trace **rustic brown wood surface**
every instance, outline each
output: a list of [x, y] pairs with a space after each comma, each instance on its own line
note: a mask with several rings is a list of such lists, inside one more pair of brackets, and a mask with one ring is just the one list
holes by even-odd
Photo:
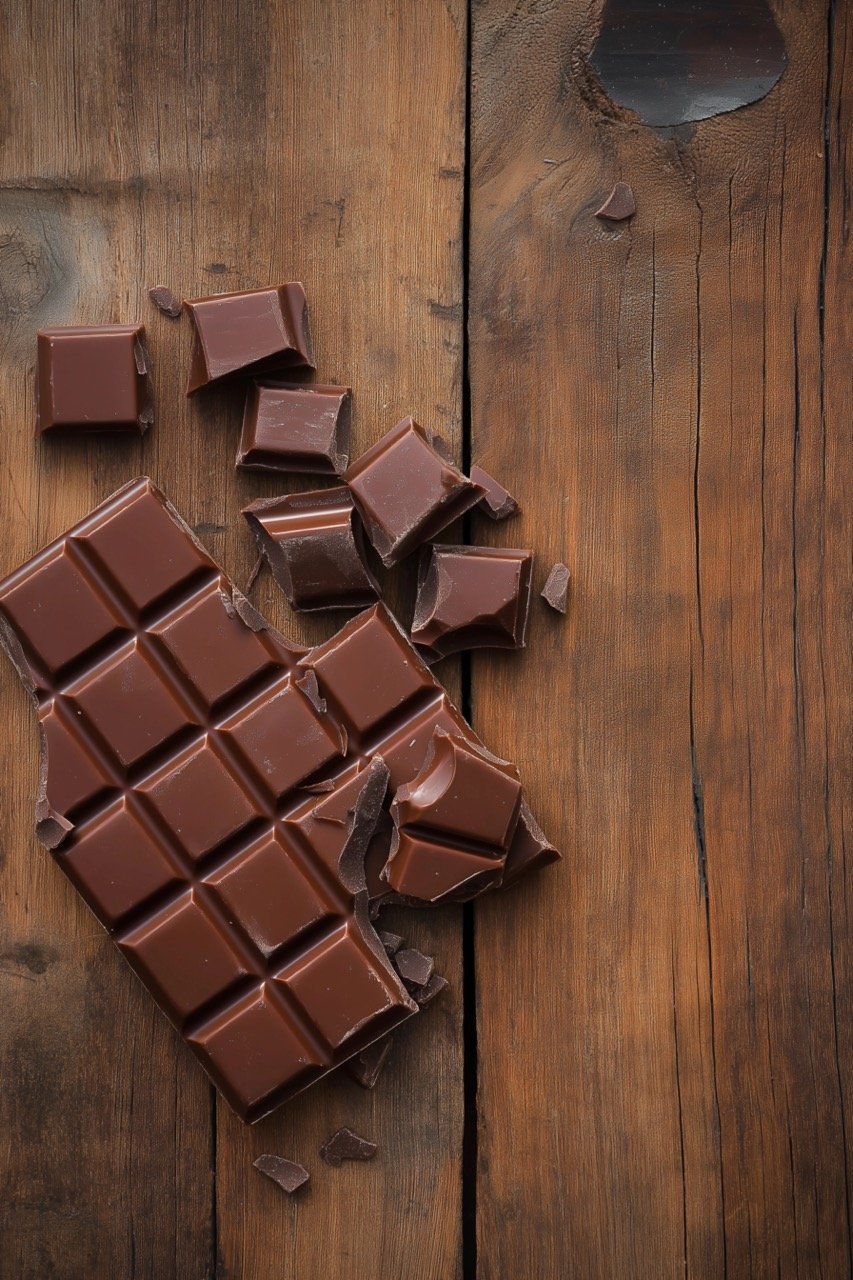
[[[403, 1034], [374, 1094], [334, 1078], [251, 1130], [234, 1119], [32, 834], [38, 745], [32, 708], [6, 663], [0, 685], [0, 1276], [2, 1280], [185, 1279], [567, 1280], [576, 1277], [843, 1277], [851, 1272], [851, 965], [844, 808], [849, 782], [850, 324], [849, 320], [850, 6], [778, 0], [789, 69], [765, 101], [672, 134], [641, 127], [603, 100], [584, 69], [600, 6], [581, 0], [291, 0], [10, 1], [0, 37], [0, 575], [17, 565], [127, 478], [151, 473], [240, 585], [255, 559], [239, 507], [282, 486], [232, 469], [241, 409], [236, 391], [183, 399], [189, 329], [150, 307], [146, 289], [159, 282], [191, 295], [300, 277], [309, 289], [321, 378], [354, 385], [359, 449], [411, 410], [512, 485], [525, 515], [502, 528], [472, 517], [475, 538], [536, 548], [540, 581], [557, 558], [574, 572], [567, 620], [537, 600], [525, 655], [475, 655], [464, 688], [479, 732], [520, 764], [538, 815], [567, 856], [560, 868], [467, 910], [464, 1028], [461, 912], [397, 913], [398, 930], [432, 950], [453, 991]], [[36, 442], [31, 436], [34, 330], [48, 324], [140, 318], [148, 324], [159, 417], [145, 441]], [[373, 1163], [327, 1169], [318, 1148], [343, 1123], [380, 1143]], [[312, 1187], [292, 1202], [251, 1168], [265, 1150], [306, 1163]], [[298, 626], [266, 573], [251, 596], [275, 623], [309, 641], [331, 633], [334, 618]], [[637, 216], [609, 227], [593, 216], [618, 177], [634, 186]], [[394, 599], [407, 598], [401, 572], [387, 576]]]

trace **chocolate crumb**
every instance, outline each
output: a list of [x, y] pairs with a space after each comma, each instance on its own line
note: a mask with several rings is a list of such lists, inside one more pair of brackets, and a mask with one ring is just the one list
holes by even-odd
[[180, 317], [182, 309], [182, 303], [175, 293], [166, 286], [156, 286], [148, 290], [148, 297], [162, 313], [173, 318]]
[[389, 1035], [369, 1046], [347, 1062], [346, 1067], [350, 1075], [358, 1084], [367, 1089], [372, 1089], [375, 1085], [389, 1055], [393, 1041], [393, 1037]]
[[552, 608], [560, 613], [565, 614], [567, 607], [567, 602], [570, 580], [570, 572], [564, 564], [557, 562], [551, 569], [541, 595]]
[[414, 949], [399, 950], [394, 957], [394, 963], [398, 972], [406, 983], [410, 983], [417, 987], [424, 987], [429, 981], [434, 971], [434, 959]]
[[631, 218], [636, 213], [636, 205], [632, 189], [629, 184], [620, 181], [616, 183], [607, 199], [596, 212], [595, 217], [612, 221], [621, 221]]
[[292, 1194], [308, 1182], [310, 1176], [307, 1170], [300, 1164], [272, 1154], [263, 1154], [254, 1161], [254, 1166], [261, 1173], [273, 1181], [288, 1194]]
[[476, 506], [495, 521], [501, 521], [512, 517], [520, 510], [518, 502], [503, 486], [488, 473], [478, 466], [474, 465], [470, 470], [470, 479], [486, 489], [486, 493]]
[[449, 985], [447, 979], [438, 974], [433, 973], [427, 983], [413, 991], [413, 997], [421, 1009], [437, 997]]
[[391, 932], [380, 930], [378, 936], [387, 953], [392, 956], [396, 954], [401, 948], [404, 940], [401, 936]]
[[376, 1155], [377, 1145], [357, 1135], [350, 1128], [342, 1128], [330, 1137], [320, 1150], [320, 1154], [323, 1160], [331, 1166], [338, 1167], [345, 1161], [366, 1161], [371, 1159]]

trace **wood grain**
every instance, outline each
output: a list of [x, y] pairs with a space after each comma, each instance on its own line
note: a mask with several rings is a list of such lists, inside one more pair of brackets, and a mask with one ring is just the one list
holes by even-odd
[[[574, 588], [568, 621], [538, 613], [522, 663], [477, 656], [473, 666], [474, 725], [499, 726], [491, 745], [520, 759], [535, 806], [568, 860], [557, 872], [476, 907], [479, 1076], [478, 1277], [841, 1277], [851, 1273], [851, 962], [845, 835], [849, 828], [850, 274], [849, 231], [851, 23], [849, 5], [774, 5], [790, 58], [786, 74], [764, 102], [668, 135], [637, 125], [591, 85], [582, 55], [595, 37], [595, 6], [482, 0], [474, 4], [470, 333], [473, 457], [513, 486], [525, 511], [510, 540], [538, 548], [541, 578], [557, 558], [572, 567]], [[593, 214], [618, 178], [632, 183], [638, 211], [631, 223], [604, 225]]]
[[[0, 93], [0, 501], [5, 519], [0, 574], [17, 565], [121, 483], [146, 471], [160, 483], [238, 584], [247, 579], [255, 553], [238, 509], [254, 496], [276, 492], [277, 482], [234, 474], [241, 405], [236, 391], [183, 398], [189, 343], [187, 325], [160, 315], [147, 301], [147, 288], [160, 282], [190, 296], [296, 278], [309, 288], [321, 379], [354, 385], [357, 447], [362, 449], [408, 411], [460, 444], [462, 221], [464, 146], [465, 17], [464, 4], [262, 0], [55, 5], [51, 0], [21, 0], [4, 9]], [[459, 1268], [462, 1077], [459, 997], [451, 996], [405, 1034], [374, 1096], [347, 1080], [331, 1080], [283, 1114], [247, 1132], [215, 1099], [204, 1077], [33, 836], [33, 801], [37, 774], [35, 716], [8, 668], [0, 681], [2, 808], [0, 816], [0, 1275], [18, 1280], [52, 1277], [297, 1277], [406, 1274], [445, 1280]], [[32, 439], [34, 330], [46, 324], [138, 319], [147, 323], [156, 385], [157, 423], [144, 441], [37, 442]], [[459, 920], [449, 912], [406, 921], [406, 934], [436, 952], [441, 969], [459, 986]], [[381, 1160], [330, 1170], [317, 1160], [322, 1141], [344, 1121], [379, 1142]], [[315, 1174], [311, 1189], [292, 1203], [250, 1167], [261, 1150], [303, 1160]], [[252, 597], [284, 629], [310, 640], [332, 633], [334, 620], [298, 628], [266, 575]]]

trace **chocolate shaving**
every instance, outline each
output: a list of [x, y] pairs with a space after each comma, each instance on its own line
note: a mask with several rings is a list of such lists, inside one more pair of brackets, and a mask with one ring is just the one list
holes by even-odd
[[351, 1077], [364, 1088], [373, 1089], [392, 1049], [393, 1037], [390, 1035], [374, 1043], [346, 1063], [346, 1068]]
[[178, 318], [182, 311], [182, 303], [175, 293], [166, 286], [156, 286], [148, 290], [149, 298], [161, 313], [173, 318]]
[[541, 595], [552, 608], [562, 614], [566, 614], [570, 577], [570, 572], [564, 564], [557, 562], [551, 569]]
[[411, 984], [416, 987], [424, 987], [429, 981], [434, 971], [434, 960], [415, 949], [405, 949], [397, 952], [393, 957], [395, 966], [400, 976], [407, 984]]
[[339, 1130], [329, 1138], [320, 1151], [321, 1158], [328, 1164], [334, 1167], [338, 1167], [345, 1161], [366, 1161], [371, 1159], [375, 1156], [377, 1149], [376, 1144], [355, 1134], [351, 1129], [345, 1127]]
[[632, 189], [629, 184], [621, 181], [615, 184], [610, 194], [602, 205], [596, 212], [595, 217], [612, 221], [622, 221], [631, 218], [636, 213], [636, 205]]
[[310, 1174], [302, 1165], [279, 1156], [264, 1153], [253, 1162], [255, 1169], [274, 1182], [288, 1194], [292, 1194], [309, 1181]]

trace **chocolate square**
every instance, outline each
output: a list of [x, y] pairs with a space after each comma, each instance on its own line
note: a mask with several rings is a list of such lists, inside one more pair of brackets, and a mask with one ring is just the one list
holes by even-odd
[[522, 648], [525, 644], [530, 601], [533, 555], [529, 550], [472, 546], [437, 545], [424, 549], [419, 567], [418, 593], [411, 633], [411, 639], [433, 659], [473, 647]]
[[300, 366], [315, 367], [307, 303], [302, 284], [290, 283], [282, 286], [210, 296], [183, 302], [194, 323], [195, 334], [187, 392], [188, 396], [211, 382], [233, 375]]
[[236, 465], [247, 469], [324, 474], [341, 474], [348, 466], [352, 413], [350, 388], [313, 384], [294, 384], [265, 380], [251, 383], [248, 392]]
[[54, 327], [39, 331], [37, 339], [37, 406], [36, 429], [39, 434], [62, 430], [82, 432], [105, 431], [143, 433], [153, 420], [148, 383], [148, 366], [144, 342], [144, 325], [115, 325]]

